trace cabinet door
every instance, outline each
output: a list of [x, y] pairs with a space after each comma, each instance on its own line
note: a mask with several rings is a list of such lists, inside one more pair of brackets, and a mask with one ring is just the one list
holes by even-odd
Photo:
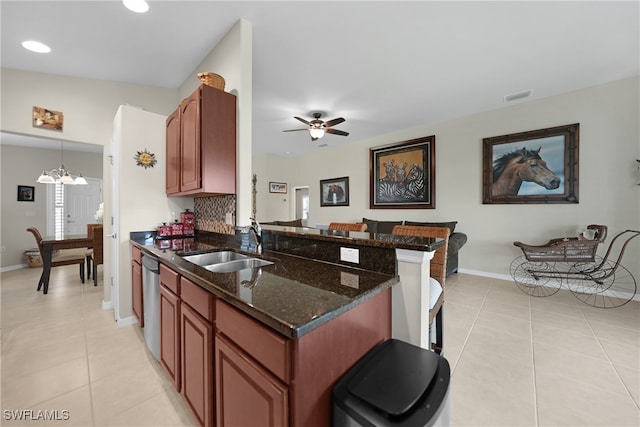
[[175, 112], [168, 117], [166, 121], [166, 195], [180, 193], [180, 118], [179, 114], [180, 110], [178, 107]]
[[169, 376], [177, 391], [179, 392], [181, 388], [181, 371], [180, 338], [180, 300], [178, 296], [165, 287], [160, 286], [160, 361], [165, 371]]
[[201, 173], [200, 114], [200, 91], [196, 90], [195, 92], [183, 101], [180, 107], [181, 111], [180, 125], [181, 127], [180, 140], [181, 150], [181, 175], [180, 188], [181, 192], [200, 189], [201, 187]]
[[137, 317], [139, 324], [140, 328], [144, 327], [143, 305], [142, 284], [142, 269], [141, 264], [132, 259], [132, 306], [133, 314]]
[[250, 358], [236, 346], [223, 338], [216, 336], [215, 341], [216, 362], [215, 375], [216, 380], [217, 426], [222, 427], [249, 426], [288, 426], [288, 389], [273, 376]]
[[188, 304], [181, 304], [182, 376], [182, 395], [201, 426], [212, 426], [214, 418], [213, 373], [213, 326], [190, 308]]

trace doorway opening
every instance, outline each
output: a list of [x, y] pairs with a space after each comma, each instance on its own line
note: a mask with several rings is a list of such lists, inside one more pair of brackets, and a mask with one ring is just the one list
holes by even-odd
[[309, 190], [309, 186], [301, 186], [297, 187], [293, 187], [292, 217], [295, 219], [302, 219], [303, 226], [308, 227], [310, 216]]

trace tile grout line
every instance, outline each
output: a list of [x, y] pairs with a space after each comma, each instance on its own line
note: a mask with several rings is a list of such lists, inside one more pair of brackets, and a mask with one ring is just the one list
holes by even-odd
[[532, 296], [529, 296], [528, 300], [529, 314], [529, 325], [531, 340], [531, 353], [533, 384], [533, 402], [535, 410], [534, 411], [534, 418], [535, 426], [540, 426], [539, 407], [537, 397], [538, 397], [537, 384], [536, 366], [535, 359], [535, 345], [533, 327], [532, 304], [531, 306]]
[[598, 335], [593, 328], [592, 324], [588, 317], [584, 314], [583, 310], [582, 313], [600, 348], [604, 354], [612, 368], [618, 380], [621, 384], [625, 391], [627, 395], [631, 400], [634, 406], [640, 410], [640, 407], [636, 401], [628, 387], [625, 383], [620, 375], [616, 366], [611, 359], [608, 353], [602, 344], [600, 337]]
[[463, 344], [459, 354], [455, 362], [451, 371], [451, 378], [454, 375], [457, 365], [459, 362], [466, 347], [469, 340], [471, 334], [474, 328], [481, 311], [485, 304], [487, 296], [487, 294], [485, 293], [477, 313], [466, 336]]
[[91, 414], [91, 422], [92, 426], [95, 426], [95, 416], [93, 392], [93, 386], [91, 378], [91, 373], [89, 359], [89, 348], [87, 334], [86, 323], [87, 319], [86, 314], [86, 307], [85, 302], [87, 302], [85, 299], [86, 296], [83, 285], [82, 290], [82, 298], [83, 306], [82, 313], [83, 331], [85, 346], [86, 358], [85, 358], [87, 373], [89, 391], [89, 395]]

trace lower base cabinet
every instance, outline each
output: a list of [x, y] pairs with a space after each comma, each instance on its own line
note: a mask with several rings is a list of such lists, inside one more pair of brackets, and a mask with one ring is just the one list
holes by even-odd
[[214, 416], [213, 375], [213, 326], [190, 307], [186, 304], [182, 304], [181, 310], [182, 360], [182, 395], [201, 426], [212, 426]]
[[161, 364], [180, 392], [197, 421], [202, 427], [273, 426], [300, 427], [326, 427], [331, 425], [331, 391], [336, 382], [364, 355], [374, 347], [391, 336], [391, 289], [386, 290], [296, 339], [287, 338], [167, 267], [161, 264]]
[[233, 344], [220, 337], [215, 337], [215, 367], [217, 414], [217, 427], [251, 426], [272, 427], [288, 427], [288, 388]]

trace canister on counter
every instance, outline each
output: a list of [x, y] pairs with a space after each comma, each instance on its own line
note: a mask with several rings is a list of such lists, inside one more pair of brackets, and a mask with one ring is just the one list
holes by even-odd
[[190, 212], [187, 208], [186, 211], [181, 213], [180, 216], [180, 220], [183, 224], [185, 226], [190, 225], [194, 225], [195, 223], [195, 216], [194, 212]]
[[183, 235], [183, 223], [180, 222], [176, 219], [174, 223], [172, 223], [171, 227], [172, 235], [176, 236]]
[[161, 225], [157, 227], [157, 236], [160, 237], [167, 237], [172, 235], [172, 227], [165, 222]]

